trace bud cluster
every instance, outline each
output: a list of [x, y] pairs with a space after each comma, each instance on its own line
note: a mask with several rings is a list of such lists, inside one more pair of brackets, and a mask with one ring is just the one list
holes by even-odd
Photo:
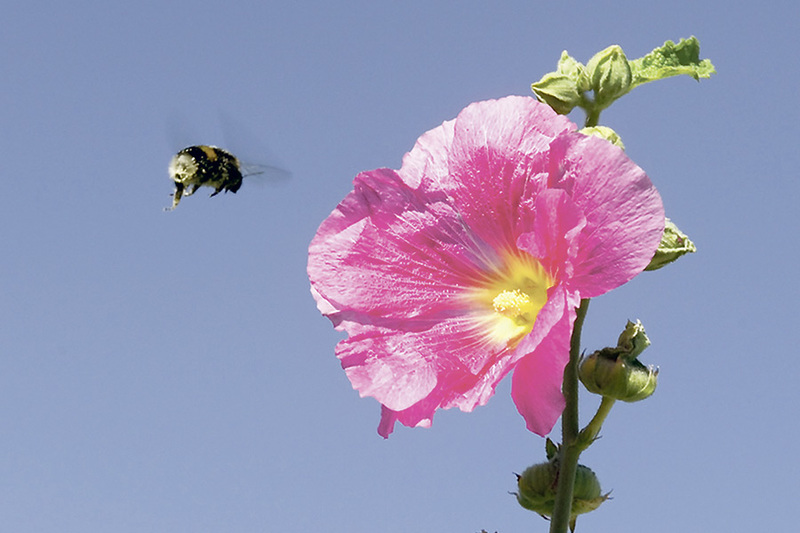
[[[631, 67], [621, 47], [613, 45], [594, 55], [585, 66], [570, 56], [566, 51], [562, 52], [556, 71], [546, 74], [537, 82], [532, 85], [532, 89], [539, 100], [551, 106], [557, 113], [568, 114], [576, 107], [593, 108], [596, 112], [606, 108], [632, 88], [633, 77]], [[593, 93], [593, 99], [586, 96], [587, 92]]]

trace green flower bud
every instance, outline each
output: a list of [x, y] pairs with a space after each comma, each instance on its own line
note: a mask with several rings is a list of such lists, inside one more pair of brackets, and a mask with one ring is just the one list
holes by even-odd
[[580, 95], [577, 89], [575, 80], [568, 76], [553, 72], [544, 75], [540, 81], [532, 84], [531, 88], [539, 100], [547, 104], [558, 113], [565, 115], [571, 112], [573, 108], [580, 103]]
[[[520, 505], [545, 517], [552, 516], [555, 504], [559, 468], [556, 460], [529, 466], [522, 474], [517, 476], [518, 488], [519, 492], [515, 494]], [[577, 515], [593, 511], [608, 499], [608, 494], [602, 495], [599, 481], [593, 471], [584, 465], [578, 465], [576, 474], [570, 520], [573, 521]]]
[[597, 136], [609, 141], [614, 145], [624, 150], [625, 147], [618, 134], [611, 128], [604, 126], [595, 126], [591, 127], [586, 127], [578, 131], [584, 134]]
[[696, 252], [696, 247], [692, 241], [683, 233], [678, 228], [671, 220], [667, 218], [664, 232], [662, 238], [655, 255], [645, 270], [650, 271], [656, 270], [668, 264], [673, 262], [683, 255]]
[[[572, 79], [577, 80], [583, 73], [585, 66], [570, 56], [565, 49], [562, 53], [557, 66], [557, 73], [570, 77]], [[588, 87], [581, 88], [579, 85], [578, 90], [581, 92], [588, 90]]]
[[594, 55], [587, 64], [582, 85], [587, 85], [594, 91], [596, 107], [603, 109], [630, 90], [632, 85], [632, 74], [630, 65], [621, 47], [613, 45]]
[[627, 402], [634, 402], [642, 400], [652, 395], [656, 388], [658, 371], [652, 366], [646, 367], [636, 359], [626, 360], [622, 357], [611, 356], [603, 350], [599, 350], [588, 357], [583, 358], [579, 370], [580, 380], [589, 391], [610, 398]]
[[617, 347], [601, 349], [582, 359], [579, 368], [579, 379], [589, 391], [612, 399], [630, 402], [640, 401], [652, 395], [656, 388], [658, 370], [652, 366], [646, 367], [637, 359], [638, 355], [649, 346], [650, 342], [640, 321], [634, 323], [628, 321], [625, 329], [619, 337]]

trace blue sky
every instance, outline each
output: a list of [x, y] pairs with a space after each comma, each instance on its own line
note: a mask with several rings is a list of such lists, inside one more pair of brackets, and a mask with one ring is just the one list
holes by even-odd
[[[670, 40], [696, 35], [719, 73], [708, 81], [675, 78], [641, 87], [606, 111], [600, 120], [621, 134], [630, 157], [646, 170], [662, 194], [668, 213], [698, 244], [699, 253], [593, 301], [583, 337], [589, 350], [613, 342], [627, 319], [642, 318], [653, 344], [642, 359], [661, 367], [659, 390], [646, 402], [614, 408], [599, 440], [582, 458], [615, 498], [578, 522], [578, 531], [775, 531], [792, 529], [800, 472], [796, 456], [799, 364], [796, 355], [798, 228], [797, 56], [800, 10], [794, 2], [745, 3], [709, 2], [367, 2], [99, 3], [80, 0], [62, 4], [35, 1], [5, 6], [0, 37], [0, 218], [3, 252], [0, 273], [0, 510], [2, 531], [57, 532], [458, 531], [547, 531], [547, 522], [515, 505], [513, 473], [543, 459], [544, 440], [526, 431], [503, 383], [490, 403], [472, 413], [438, 412], [431, 429], [399, 428], [387, 441], [376, 434], [380, 406], [352, 390], [332, 351], [340, 336], [315, 309], [305, 272], [307, 243], [361, 170], [398, 166], [417, 138], [473, 101], [529, 92], [530, 84], [552, 69], [564, 48], [584, 63], [595, 52], [615, 42], [633, 59]], [[208, 198], [205, 188], [167, 214], [172, 188], [165, 172], [171, 155], [188, 143], [224, 145], [254, 163], [281, 165], [292, 172], [292, 180], [276, 183], [248, 178], [239, 193]], [[585, 397], [581, 419], [585, 424], [596, 402]]]

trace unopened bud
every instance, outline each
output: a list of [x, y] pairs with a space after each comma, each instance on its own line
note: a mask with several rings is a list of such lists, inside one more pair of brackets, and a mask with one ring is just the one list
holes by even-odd
[[651, 344], [640, 321], [628, 322], [625, 329], [619, 337], [617, 347], [601, 349], [582, 359], [579, 368], [579, 379], [590, 392], [614, 399], [629, 402], [639, 401], [651, 396], [656, 389], [658, 370], [652, 366], [647, 367], [637, 360], [638, 355]]
[[696, 252], [696, 247], [692, 241], [683, 233], [679, 229], [671, 220], [667, 218], [663, 235], [661, 241], [655, 254], [649, 265], [644, 269], [648, 271], [657, 270], [668, 264], [673, 262], [683, 255]]
[[609, 141], [614, 145], [624, 150], [625, 147], [619, 135], [611, 128], [604, 126], [583, 127], [579, 132], [587, 135], [597, 136]]
[[579, 369], [580, 380], [589, 391], [610, 398], [627, 402], [634, 402], [642, 400], [652, 395], [656, 388], [658, 371], [652, 366], [646, 367], [636, 359], [627, 361], [621, 357], [611, 357], [601, 350], [583, 359]]
[[573, 108], [579, 104], [581, 97], [577, 89], [575, 79], [563, 74], [552, 72], [543, 76], [541, 80], [533, 84], [531, 88], [539, 100], [547, 104], [558, 113], [565, 115], [571, 112]]
[[[563, 75], [567, 76], [577, 81], [582, 76], [585, 66], [570, 56], [565, 49], [562, 53], [557, 66], [557, 73]], [[579, 93], [590, 89], [584, 86], [577, 86]]]
[[596, 105], [603, 110], [615, 100], [627, 93], [631, 89], [632, 75], [630, 65], [621, 47], [613, 45], [594, 55], [586, 65], [585, 74], [585, 83], [594, 91]]
[[618, 338], [617, 352], [618, 356], [626, 360], [632, 360], [637, 358], [646, 348], [650, 346], [651, 342], [646, 334], [644, 327], [640, 320], [634, 322], [628, 321], [625, 328]]
[[[559, 470], [557, 461], [550, 461], [528, 467], [518, 478], [518, 486], [519, 492], [515, 494], [520, 505], [525, 508], [546, 517], [552, 516], [555, 504]], [[578, 465], [576, 473], [570, 519], [574, 520], [577, 515], [593, 511], [608, 499], [608, 494], [602, 494], [599, 480], [591, 469], [583, 465]]]

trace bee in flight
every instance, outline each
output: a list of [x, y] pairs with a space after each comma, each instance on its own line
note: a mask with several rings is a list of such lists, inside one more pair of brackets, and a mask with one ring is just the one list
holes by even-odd
[[198, 145], [184, 148], [173, 157], [169, 165], [169, 175], [175, 185], [172, 206], [164, 209], [168, 211], [175, 209], [183, 196], [189, 196], [196, 192], [201, 186], [208, 186], [214, 188], [214, 192], [210, 196], [214, 196], [223, 191], [236, 193], [241, 186], [244, 176], [264, 173], [260, 167], [244, 168], [236, 157], [229, 152], [216, 146], [204, 145]]

